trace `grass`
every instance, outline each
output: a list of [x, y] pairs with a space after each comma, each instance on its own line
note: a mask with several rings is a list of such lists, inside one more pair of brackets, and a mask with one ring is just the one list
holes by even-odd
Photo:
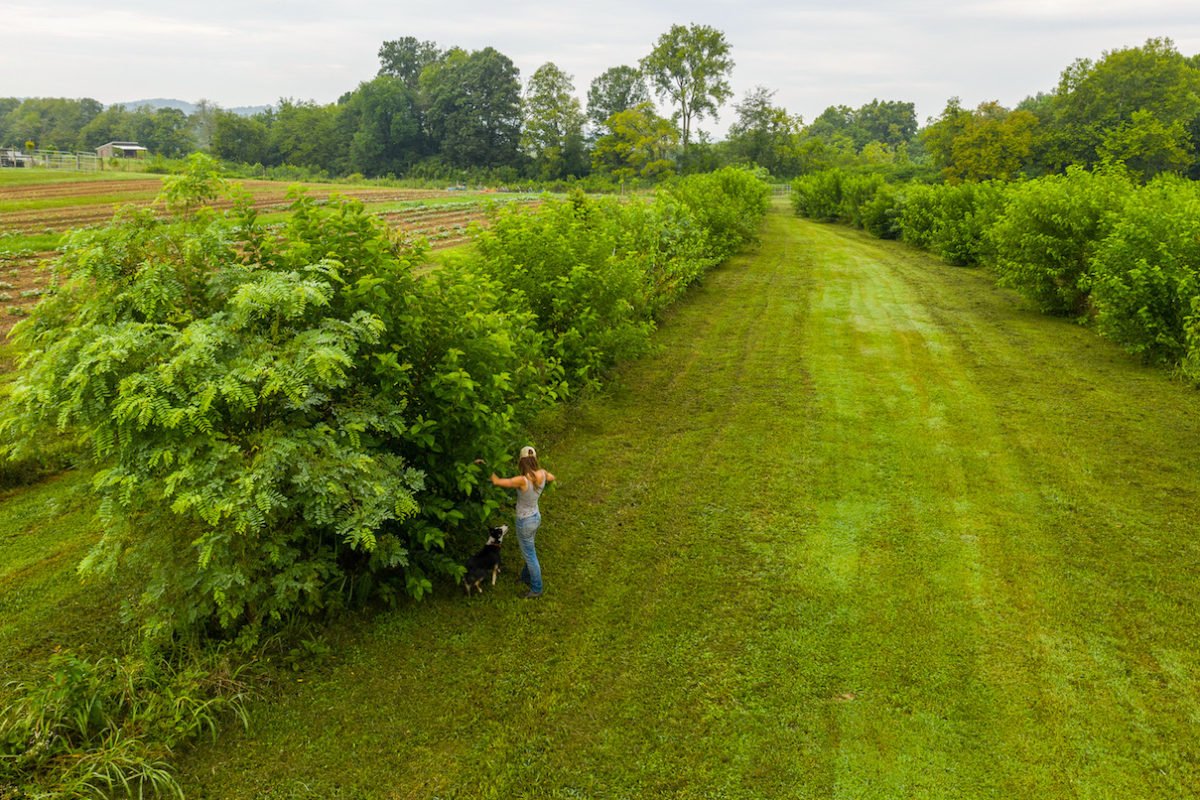
[[150, 178], [161, 179], [162, 175], [154, 175], [147, 173], [128, 172], [108, 170], [91, 172], [60, 169], [30, 168], [2, 168], [0, 172], [0, 187], [49, 183], [140, 180]]
[[256, 710], [251, 733], [232, 732], [184, 759], [183, 781], [190, 797], [344, 798], [627, 797], [1067, 798], [1200, 797], [1200, 673], [1194, 637], [1200, 618], [1198, 395], [1077, 327], [1028, 312], [979, 272], [951, 269], [905, 247], [774, 213], [760, 249], [718, 269], [661, 327], [658, 354], [622, 369], [610, 394], [542, 421], [536, 442], [560, 482], [545, 498], [539, 545], [548, 589], [539, 602], [518, 600], [515, 545], [506, 554], [510, 568], [494, 591], [469, 600], [445, 586], [428, 602], [330, 630], [331, 663], [300, 675]]
[[0, 674], [7, 680], [33, 677], [54, 650], [67, 648], [93, 657], [121, 652], [129, 633], [119, 624], [117, 610], [121, 595], [116, 584], [82, 583], [74, 568], [99, 536], [94, 520], [95, 505], [90, 492], [90, 476], [77, 472], [67, 472], [29, 487], [10, 489], [0, 493]]
[[61, 209], [97, 205], [118, 205], [128, 203], [150, 203], [158, 194], [158, 190], [153, 191], [127, 192], [115, 192], [111, 194], [46, 198], [14, 201], [0, 201], [0, 213], [8, 213], [39, 210], [51, 211]]
[[18, 234], [12, 233], [0, 234], [0, 261], [4, 260], [4, 256], [12, 253], [35, 252], [43, 252], [57, 249], [62, 243], [65, 233], [61, 231], [53, 231], [48, 233], [32, 234]]

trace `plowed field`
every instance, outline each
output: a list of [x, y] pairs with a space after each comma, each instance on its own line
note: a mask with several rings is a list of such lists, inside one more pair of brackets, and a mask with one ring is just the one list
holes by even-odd
[[[13, 247], [4, 239], [43, 234], [65, 234], [75, 229], [107, 223], [122, 206], [151, 207], [163, 184], [160, 177], [131, 180], [75, 180], [0, 186], [0, 334], [6, 333], [36, 303], [46, 284], [47, 272], [40, 266], [58, 253], [54, 250], [33, 251]], [[379, 207], [379, 215], [391, 226], [411, 236], [426, 238], [435, 250], [464, 243], [472, 223], [486, 224], [487, 200], [464, 197], [461, 192], [381, 187], [355, 188], [308, 185], [309, 194], [320, 201], [334, 194], [357, 199], [369, 208]], [[253, 197], [254, 205], [261, 213], [284, 212], [290, 204], [288, 193], [293, 184], [267, 181], [237, 181]], [[495, 202], [531, 202], [526, 198], [516, 198], [496, 195]], [[229, 207], [229, 201], [214, 203], [217, 208]]]

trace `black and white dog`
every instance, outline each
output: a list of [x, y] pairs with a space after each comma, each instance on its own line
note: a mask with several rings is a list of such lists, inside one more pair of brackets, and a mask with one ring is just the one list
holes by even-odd
[[482, 582], [491, 574], [491, 584], [495, 585], [497, 577], [500, 571], [501, 549], [501, 543], [508, 530], [507, 524], [489, 528], [489, 537], [482, 549], [466, 561], [466, 572], [463, 580], [465, 591], [469, 595], [473, 588], [482, 594]]

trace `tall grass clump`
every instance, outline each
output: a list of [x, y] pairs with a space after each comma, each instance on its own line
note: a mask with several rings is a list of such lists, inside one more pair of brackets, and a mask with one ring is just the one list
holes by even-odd
[[228, 716], [247, 724], [246, 703], [250, 693], [245, 664], [237, 667], [222, 650], [193, 651], [175, 657], [89, 658], [66, 651], [50, 656], [45, 679], [14, 682], [5, 687], [13, 698], [0, 712], [0, 795], [45, 798], [183, 796], [169, 761], [174, 749], [207, 734], [213, 736]]

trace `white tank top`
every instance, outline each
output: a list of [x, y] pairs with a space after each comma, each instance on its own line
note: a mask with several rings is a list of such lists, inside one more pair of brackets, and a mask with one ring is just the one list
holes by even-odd
[[517, 489], [516, 518], [527, 518], [539, 513], [538, 500], [545, 487], [545, 480], [539, 487], [529, 476], [525, 476], [528, 489]]

